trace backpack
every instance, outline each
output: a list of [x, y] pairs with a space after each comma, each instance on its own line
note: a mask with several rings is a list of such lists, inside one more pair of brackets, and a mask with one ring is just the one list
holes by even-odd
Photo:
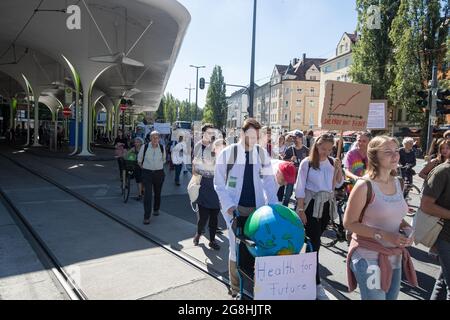
[[[227, 162], [227, 166], [226, 177], [225, 181], [228, 181], [228, 177], [229, 173], [233, 167], [237, 159], [238, 147], [238, 145], [233, 143], [232, 152]], [[265, 156], [264, 152], [259, 145], [256, 145], [257, 150], [262, 166], [264, 166], [265, 160]]]
[[[144, 148], [143, 159], [141, 164], [142, 166], [145, 160], [145, 157], [147, 150], [149, 146], [149, 143], [146, 143]], [[159, 144], [160, 149], [162, 156], [163, 158], [164, 156], [164, 148], [162, 144]]]

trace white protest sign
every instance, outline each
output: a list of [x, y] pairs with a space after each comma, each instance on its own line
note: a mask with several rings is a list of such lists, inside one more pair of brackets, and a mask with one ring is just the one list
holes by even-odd
[[367, 125], [367, 129], [374, 129], [383, 130], [387, 128], [387, 101], [385, 100], [375, 100], [370, 103], [369, 108], [368, 120]]
[[371, 86], [362, 84], [344, 82], [328, 80], [325, 83], [325, 92], [324, 96], [321, 120], [321, 128], [329, 130], [354, 131], [362, 131], [366, 129], [371, 93]]
[[296, 255], [270, 256], [264, 257], [256, 257], [255, 265], [254, 300], [316, 300], [316, 280], [317, 252], [310, 253], [303, 253]]

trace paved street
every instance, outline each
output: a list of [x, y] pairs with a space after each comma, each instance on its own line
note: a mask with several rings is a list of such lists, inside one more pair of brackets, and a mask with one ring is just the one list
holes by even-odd
[[[181, 187], [176, 187], [173, 180], [173, 172], [166, 170], [167, 174], [163, 191], [161, 216], [153, 218], [149, 226], [142, 226], [143, 211], [142, 203], [133, 199], [137, 191], [133, 183], [129, 202], [124, 204], [121, 199], [116, 161], [81, 161], [37, 156], [24, 152], [10, 151], [6, 153], [27, 167], [38, 171], [64, 185], [141, 229], [145, 230], [160, 239], [167, 247], [181, 252], [203, 263], [207, 269], [226, 277], [227, 273], [228, 241], [226, 232], [218, 235], [221, 250], [217, 252], [207, 247], [206, 239], [202, 238], [199, 248], [192, 245], [192, 237], [195, 232], [196, 215], [190, 208], [186, 191], [186, 186], [190, 178], [190, 173], [181, 176]], [[147, 262], [139, 260], [147, 245], [119, 230], [109, 222], [104, 222], [90, 209], [77, 209], [79, 205], [58, 190], [44, 185], [35, 178], [31, 180], [28, 174], [21, 173], [18, 180], [12, 173], [16, 169], [6, 160], [1, 158], [2, 168], [9, 170], [1, 172], [10, 183], [2, 187], [22, 209], [40, 208], [41, 214], [30, 216], [33, 222], [42, 227], [49, 241], [59, 241], [55, 249], [64, 251], [63, 257], [66, 264], [85, 268], [85, 274], [93, 274], [101, 269], [114, 274], [114, 265], [125, 259], [143, 267]], [[321, 249], [320, 256], [322, 266], [320, 272], [328, 288], [330, 297], [341, 299], [359, 299], [359, 291], [348, 294], [345, 266], [347, 247], [346, 243], [338, 243], [335, 247]], [[439, 268], [436, 262], [427, 255], [426, 248], [419, 246], [410, 248], [418, 275], [420, 287], [413, 289], [403, 282], [400, 297], [405, 300], [428, 299]], [[78, 229], [77, 225], [85, 225], [96, 234], [109, 234], [108, 240], [95, 239], [86, 234], [84, 244], [77, 241], [76, 248], [89, 248], [90, 253], [83, 251], [67, 252], [56, 231], [67, 222], [74, 231]], [[141, 285], [137, 277], [134, 281], [123, 276], [135, 292], [123, 291], [115, 297], [114, 290], [108, 289], [112, 295], [106, 295], [99, 289], [91, 291], [91, 295], [101, 298], [113, 297], [134, 298], [152, 297], [158, 299], [169, 296], [175, 298], [183, 295], [179, 289], [170, 291], [163, 290], [158, 293]], [[185, 267], [177, 271], [171, 267], [163, 272], [177, 273], [177, 279], [167, 279], [168, 282], [161, 281], [162, 286], [169, 285], [175, 288], [184, 288], [187, 282], [178, 283], [182, 274], [188, 276], [185, 281], [193, 281], [197, 272]], [[212, 283], [205, 287], [224, 295], [212, 295], [218, 299], [228, 299], [225, 288], [217, 291]], [[158, 260], [164, 265], [174, 265], [171, 257], [160, 254]], [[100, 288], [101, 278], [91, 284], [83, 283], [90, 288]], [[55, 220], [59, 211], [69, 214], [64, 220]], [[412, 206], [419, 206], [419, 197], [412, 199]], [[105, 241], [115, 245], [110, 248], [104, 245], [97, 246]], [[419, 160], [415, 171], [420, 171], [423, 161]], [[420, 178], [415, 177], [415, 183], [420, 187], [422, 183]], [[161, 279], [153, 270], [146, 278], [155, 276]], [[122, 288], [123, 283], [110, 284], [116, 288]], [[79, 230], [68, 238], [80, 237]], [[129, 244], [115, 241], [121, 237]], [[23, 187], [23, 181], [27, 181], [28, 187]], [[219, 225], [225, 226], [222, 217]], [[194, 280], [195, 286], [199, 286], [199, 282]], [[43, 197], [43, 193], [53, 195]], [[137, 256], [131, 252], [136, 250]]]

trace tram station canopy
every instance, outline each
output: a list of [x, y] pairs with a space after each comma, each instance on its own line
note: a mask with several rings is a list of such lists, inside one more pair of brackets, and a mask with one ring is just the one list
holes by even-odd
[[[133, 107], [137, 112], [156, 111], [178, 54], [191, 17], [187, 10], [175, 0], [4, 0], [0, 0], [0, 73], [6, 74], [22, 85], [22, 91], [27, 86], [23, 81], [28, 81], [35, 97], [39, 97], [41, 94], [63, 98], [60, 91], [67, 87], [75, 87], [76, 77], [79, 76], [83, 94], [97, 92], [96, 100], [108, 100], [115, 106], [122, 96], [133, 100]], [[12, 87], [2, 75], [0, 85], [4, 88]]]

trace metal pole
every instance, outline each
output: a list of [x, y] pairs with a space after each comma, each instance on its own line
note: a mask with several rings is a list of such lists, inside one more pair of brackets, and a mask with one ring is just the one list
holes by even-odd
[[257, 0], [254, 0], [253, 18], [253, 22], [252, 43], [251, 64], [250, 80], [249, 95], [249, 106], [248, 113], [250, 118], [252, 118], [254, 114], [253, 110], [254, 98], [254, 78], [255, 50], [255, 46], [256, 24], [256, 18]]
[[184, 88], [187, 90], [189, 90], [189, 105], [188, 107], [189, 117], [192, 123], [192, 116], [190, 111], [191, 103], [191, 92], [193, 89], [191, 86], [191, 84], [189, 84], [189, 88]]
[[434, 122], [436, 118], [436, 94], [438, 86], [437, 75], [437, 67], [434, 61], [433, 63], [432, 74], [431, 87], [429, 91], [429, 98], [428, 96], [430, 109], [428, 121], [427, 146], [427, 151], [430, 152], [430, 148], [432, 141], [432, 137], [434, 125]]
[[196, 97], [195, 110], [195, 114], [194, 121], [197, 121], [197, 117], [198, 101], [198, 69], [200, 68], [196, 67]]
[[193, 67], [197, 69], [196, 72], [196, 96], [195, 113], [195, 117], [194, 121], [198, 120], [197, 119], [198, 100], [198, 69], [201, 68], [205, 68], [205, 66], [198, 66], [190, 65], [190, 67]]

